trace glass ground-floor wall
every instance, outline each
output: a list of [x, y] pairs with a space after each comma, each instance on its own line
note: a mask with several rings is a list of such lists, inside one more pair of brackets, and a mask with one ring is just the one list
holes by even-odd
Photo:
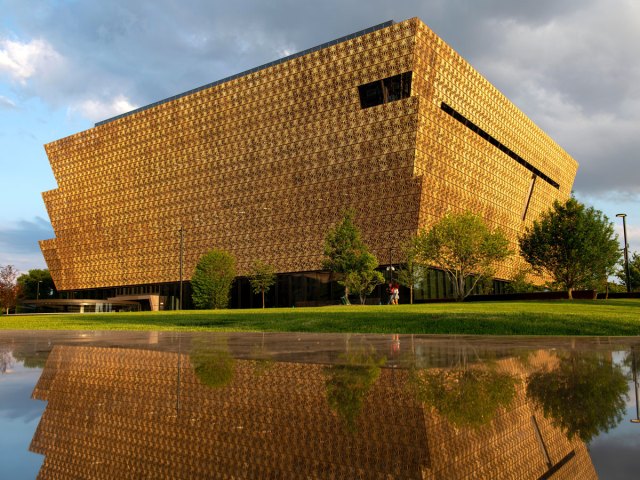
[[[265, 306], [285, 308], [313, 306], [338, 305], [342, 303], [344, 288], [338, 281], [336, 275], [321, 271], [278, 274], [275, 284], [265, 293]], [[159, 296], [159, 310], [177, 310], [181, 308], [179, 282], [172, 283], [125, 286], [67, 292], [61, 292], [61, 297], [75, 300], [84, 299], [103, 300], [116, 297], [127, 298], [140, 297], [141, 310], [151, 310], [150, 302], [144, 298], [153, 295]], [[414, 302], [418, 303], [441, 300], [450, 300], [455, 298], [453, 285], [444, 271], [429, 268], [423, 279], [414, 286]], [[234, 281], [230, 294], [230, 308], [260, 308], [262, 304], [262, 294], [253, 292], [248, 277], [239, 277]], [[385, 283], [377, 287], [367, 298], [366, 304], [387, 304], [389, 300], [388, 284], [397, 282], [398, 266], [394, 266], [394, 271], [383, 266], [379, 268], [384, 275]], [[476, 295], [497, 294], [505, 293], [506, 282], [498, 280], [490, 280], [476, 286], [472, 294]], [[194, 309], [190, 282], [186, 281], [182, 285], [182, 309]], [[410, 299], [409, 287], [399, 285], [399, 303], [409, 303]], [[349, 297], [352, 303], [360, 303], [356, 294]]]
[[[442, 299], [454, 299], [455, 295], [454, 286], [446, 272], [438, 269], [429, 268], [424, 277], [414, 288], [414, 302], [421, 302]], [[495, 279], [488, 279], [485, 281], [478, 282], [470, 295], [497, 295], [505, 293], [508, 282]], [[473, 280], [472, 278], [467, 278], [467, 288], [471, 287]]]
[[[278, 274], [276, 282], [265, 295], [265, 307], [294, 307], [336, 305], [343, 303], [341, 298], [344, 294], [344, 287], [337, 281], [336, 276], [326, 272], [303, 272], [297, 273]], [[455, 298], [453, 285], [445, 271], [429, 268], [423, 279], [414, 286], [414, 302], [419, 303], [440, 300], [450, 300]], [[237, 278], [233, 288], [231, 304], [233, 308], [260, 308], [262, 304], [261, 295], [253, 292], [248, 278]], [[397, 282], [397, 265], [391, 271], [384, 266], [380, 269], [384, 276], [386, 282], [378, 287], [368, 296], [366, 304], [389, 304], [388, 284]], [[488, 295], [505, 293], [505, 287], [508, 282], [491, 279], [477, 285], [473, 290], [472, 295]], [[400, 296], [399, 303], [410, 303], [410, 291], [408, 287], [399, 285]], [[359, 299], [355, 294], [349, 297], [352, 303], [358, 303]], [[472, 279], [468, 279], [468, 286], [470, 286]]]

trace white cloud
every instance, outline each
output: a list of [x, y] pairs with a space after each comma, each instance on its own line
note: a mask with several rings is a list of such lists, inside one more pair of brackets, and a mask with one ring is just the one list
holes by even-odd
[[114, 98], [109, 100], [93, 99], [88, 99], [81, 101], [77, 104], [69, 109], [72, 114], [76, 112], [84, 117], [89, 119], [94, 122], [106, 119], [138, 108], [138, 106], [132, 103], [128, 98], [123, 95], [119, 95]]
[[15, 102], [8, 98], [1, 95], [0, 96], [0, 109], [13, 109], [17, 108]]
[[613, 192], [620, 196], [640, 196], [640, 172], [636, 165], [637, 152], [640, 148], [640, 138], [637, 133], [640, 122], [640, 65], [637, 60], [636, 47], [640, 41], [640, 8], [637, 3], [623, 0], [589, 2], [540, 23], [528, 22], [526, 18], [494, 18], [487, 21], [499, 34], [493, 49], [478, 53], [475, 63], [481, 71], [544, 130], [576, 159], [580, 165], [574, 189], [584, 195], [599, 196], [601, 200]]
[[19, 41], [4, 39], [0, 41], [0, 74], [6, 75], [14, 81], [24, 84], [27, 80], [35, 75], [46, 75], [48, 70], [63, 61], [62, 57], [50, 44], [43, 40], [39, 39], [34, 39], [27, 43], [23, 43]]

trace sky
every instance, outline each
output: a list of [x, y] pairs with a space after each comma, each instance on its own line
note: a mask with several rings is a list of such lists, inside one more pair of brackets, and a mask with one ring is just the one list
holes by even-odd
[[419, 17], [580, 163], [573, 191], [578, 200], [605, 212], [622, 238], [622, 224], [615, 214], [626, 212], [629, 251], [640, 251], [640, 13], [639, 0], [327, 0], [312, 2], [301, 0], [263, 0], [224, 2], [217, 0], [110, 0], [106, 2], [76, 0], [0, 0], [0, 265], [12, 264], [22, 271], [46, 267], [36, 240], [54, 237], [40, 193], [57, 187], [42, 145], [92, 127], [93, 123], [385, 21]]

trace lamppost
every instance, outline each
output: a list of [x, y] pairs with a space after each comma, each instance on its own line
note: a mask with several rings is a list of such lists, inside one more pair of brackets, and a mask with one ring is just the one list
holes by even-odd
[[179, 293], [179, 310], [183, 309], [183, 274], [184, 252], [184, 229], [181, 223], [179, 230], [180, 236], [180, 261], [179, 259], [180, 267]]
[[39, 299], [39, 295], [40, 285], [42, 282], [43, 281], [38, 281], [37, 284], [37, 295], [36, 300], [38, 301]]
[[626, 226], [626, 213], [620, 213], [615, 216], [617, 217], [621, 217], [623, 221], [624, 248], [625, 273], [627, 293], [631, 293], [630, 276], [629, 272], [628, 255], [628, 248]]
[[389, 247], [388, 250], [388, 267], [387, 265], [386, 270], [388, 273], [390, 283], [393, 279], [393, 273], [395, 270], [394, 266], [392, 264], [392, 253], [393, 247]]
[[639, 388], [637, 376], [637, 366], [636, 362], [635, 349], [632, 348], [632, 367], [634, 387], [635, 392], [636, 406], [636, 418], [631, 420], [632, 423], [640, 423], [640, 405], [638, 396], [638, 392]]
[[390, 265], [386, 267], [386, 271], [388, 272], [389, 280], [390, 282], [393, 281], [393, 273], [395, 270], [395, 268], [391, 265]]
[[392, 264], [392, 247], [388, 247], [388, 260], [389, 262], [387, 268], [386, 266], [386, 270], [388, 277], [388, 284], [389, 282], [388, 291], [388, 296], [389, 294], [387, 305], [392, 304], [393, 302], [392, 283], [393, 285], [393, 272], [396, 270]]

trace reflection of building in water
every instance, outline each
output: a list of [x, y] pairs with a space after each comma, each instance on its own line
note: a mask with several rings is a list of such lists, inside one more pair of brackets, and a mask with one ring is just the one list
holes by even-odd
[[[520, 377], [521, 381], [516, 387], [516, 396], [508, 409], [500, 410], [491, 422], [479, 429], [458, 427], [431, 409], [426, 409], [425, 416], [430, 459], [430, 465], [423, 478], [428, 479], [496, 479], [500, 478], [521, 479], [551, 479], [555, 480], [596, 479], [597, 475], [595, 471], [585, 444], [576, 438], [571, 441], [542, 414], [525, 396], [525, 373], [522, 364], [517, 359], [503, 359], [498, 362], [500, 370]], [[534, 367], [553, 362], [552, 358], [541, 352], [532, 361]]]
[[364, 400], [355, 431], [348, 429], [326, 401], [326, 367], [318, 364], [286, 363], [234, 360], [232, 377], [225, 385], [214, 388], [204, 385], [196, 375], [187, 355], [143, 350], [59, 346], [54, 348], [32, 396], [49, 402], [33, 440], [31, 449], [46, 456], [38, 478], [316, 478], [443, 479], [466, 478], [597, 478], [584, 444], [568, 440], [526, 401], [522, 384], [511, 407], [482, 429], [455, 428], [445, 418], [416, 402], [407, 388], [407, 370], [385, 368]]

